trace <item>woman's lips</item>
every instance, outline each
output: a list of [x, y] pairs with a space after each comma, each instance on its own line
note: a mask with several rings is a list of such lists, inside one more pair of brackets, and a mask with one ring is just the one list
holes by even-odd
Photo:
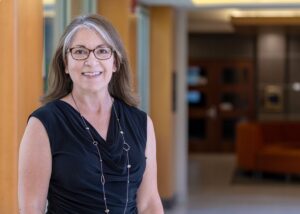
[[100, 76], [103, 72], [99, 71], [96, 71], [92, 72], [83, 72], [81, 73], [83, 76], [92, 77]]

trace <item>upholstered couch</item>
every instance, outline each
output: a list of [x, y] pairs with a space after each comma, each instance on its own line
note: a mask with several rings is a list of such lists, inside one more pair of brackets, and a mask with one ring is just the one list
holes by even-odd
[[287, 174], [300, 174], [300, 122], [279, 121], [273, 122], [244, 122], [237, 125], [236, 151], [237, 155], [237, 164], [239, 169], [260, 172], [282, 173]]

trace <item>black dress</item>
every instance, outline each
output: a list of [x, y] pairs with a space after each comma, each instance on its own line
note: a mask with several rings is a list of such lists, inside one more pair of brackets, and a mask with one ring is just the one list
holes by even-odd
[[[41, 121], [45, 128], [49, 138], [52, 156], [52, 170], [49, 187], [47, 214], [101, 214], [105, 211], [103, 196], [102, 186], [100, 178], [100, 166], [97, 150], [93, 144], [91, 138], [85, 129], [79, 112], [69, 104], [61, 100], [57, 100], [49, 103], [33, 112], [30, 116], [36, 117]], [[126, 153], [123, 149], [123, 143], [114, 111], [112, 109], [110, 118], [106, 141], [102, 138], [93, 126], [86, 121], [95, 140], [99, 142], [98, 146], [102, 156], [103, 162], [103, 169], [106, 182], [105, 187], [108, 208], [111, 214], [122, 214], [124, 210], [126, 195], [127, 170], [126, 165]], [[147, 136], [147, 117], [145, 113], [134, 107], [129, 106], [120, 100], [115, 99], [114, 103], [126, 141], [130, 146], [129, 157], [131, 166], [130, 171], [129, 200], [126, 214], [132, 214], [137, 213], [136, 200], [136, 194], [144, 173], [146, 162], [145, 151]]]

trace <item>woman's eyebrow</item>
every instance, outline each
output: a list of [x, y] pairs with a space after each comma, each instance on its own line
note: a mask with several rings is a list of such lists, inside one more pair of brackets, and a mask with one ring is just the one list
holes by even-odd
[[77, 45], [72, 46], [74, 47], [87, 47], [85, 45], [77, 44]]
[[[98, 45], [94, 48], [105, 47], [111, 47], [109, 45], [105, 44], [101, 44], [99, 45]], [[72, 47], [81, 47], [88, 48], [84, 45], [79, 44], [75, 45]]]
[[109, 45], [104, 43], [104, 44], [99, 45], [96, 47], [111, 47]]

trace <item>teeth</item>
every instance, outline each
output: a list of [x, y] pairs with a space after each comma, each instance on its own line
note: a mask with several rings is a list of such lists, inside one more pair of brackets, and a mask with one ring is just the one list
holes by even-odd
[[96, 72], [82, 72], [82, 75], [93, 77], [91, 76], [97, 76], [101, 74], [103, 72], [98, 71]]

